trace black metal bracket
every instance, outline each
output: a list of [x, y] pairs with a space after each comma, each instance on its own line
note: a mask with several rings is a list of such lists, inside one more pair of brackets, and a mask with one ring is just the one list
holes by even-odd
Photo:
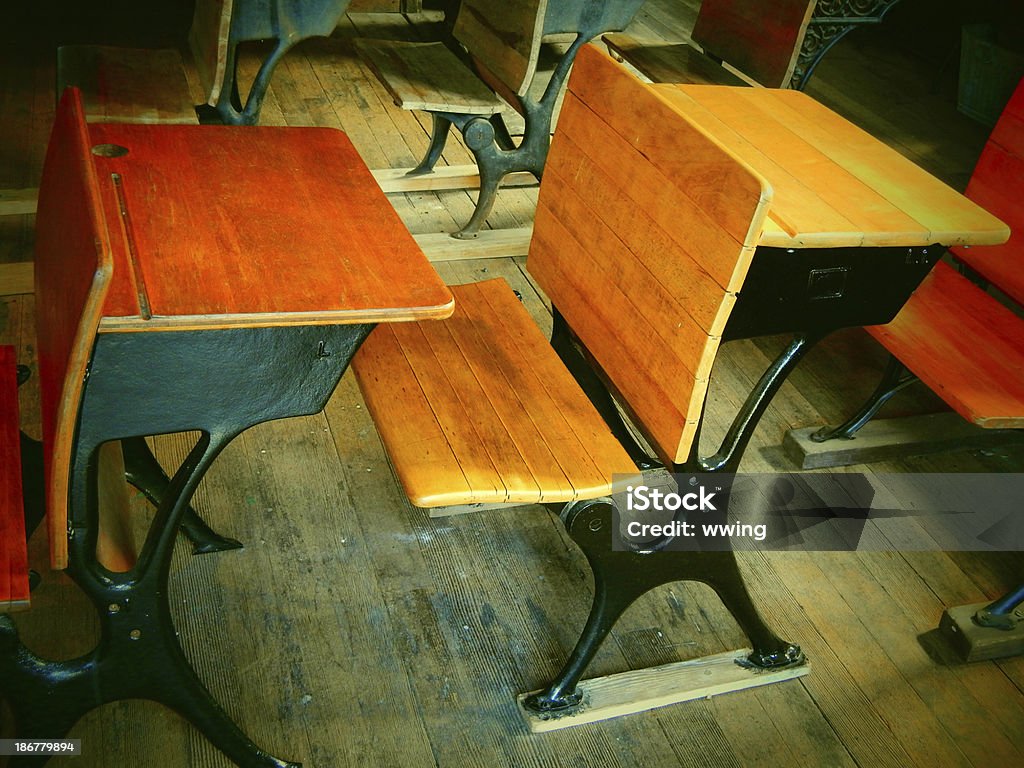
[[[128, 482], [143, 494], [152, 505], [159, 507], [169, 485], [170, 481], [143, 437], [137, 436], [121, 440], [125, 466], [125, 476]], [[185, 509], [181, 523], [181, 532], [193, 545], [193, 554], [203, 554], [243, 548], [242, 543], [238, 540], [220, 535], [210, 528], [190, 503]]]

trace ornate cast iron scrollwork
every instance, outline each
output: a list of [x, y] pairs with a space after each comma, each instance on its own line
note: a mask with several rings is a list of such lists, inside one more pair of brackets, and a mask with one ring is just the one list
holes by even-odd
[[864, 24], [878, 24], [899, 0], [818, 0], [807, 30], [791, 81], [790, 88], [802, 91], [819, 61], [832, 46], [857, 26]]

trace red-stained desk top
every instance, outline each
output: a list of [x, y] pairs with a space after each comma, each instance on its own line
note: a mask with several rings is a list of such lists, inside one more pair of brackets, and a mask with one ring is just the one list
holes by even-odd
[[100, 332], [374, 322], [447, 317], [454, 307], [451, 297], [343, 132], [322, 128], [300, 128], [91, 124], [89, 132], [114, 259], [114, 278], [103, 308]]

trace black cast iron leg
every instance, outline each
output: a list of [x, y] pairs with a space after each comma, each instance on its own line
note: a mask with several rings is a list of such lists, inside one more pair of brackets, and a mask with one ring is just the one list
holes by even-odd
[[458, 231], [452, 234], [453, 239], [470, 239], [476, 236], [493, 208], [500, 182], [508, 170], [505, 166], [501, 152], [496, 146], [494, 127], [487, 117], [473, 117], [461, 127], [466, 145], [472, 152], [476, 161], [480, 178], [479, 193], [474, 211], [468, 222]]
[[569, 505], [562, 514], [567, 530], [586, 556], [594, 575], [595, 595], [586, 626], [562, 670], [545, 690], [526, 698], [523, 705], [533, 712], [546, 713], [563, 711], [578, 706], [581, 696], [576, 685], [607, 635], [624, 611], [640, 596], [661, 585], [678, 581], [700, 581], [712, 587], [750, 640], [753, 649], [745, 664], [753, 668], [770, 669], [803, 663], [804, 657], [799, 647], [784, 640], [767, 627], [759, 615], [747, 591], [732, 552], [651, 552], [617, 551], [612, 548], [614, 516], [609, 500], [597, 500]]
[[[125, 466], [125, 475], [128, 482], [137, 489], [155, 506], [159, 506], [170, 481], [150, 449], [144, 437], [139, 436], [121, 440]], [[242, 543], [235, 539], [223, 536], [212, 530], [190, 504], [184, 511], [181, 522], [181, 531], [193, 545], [193, 554], [202, 554], [242, 548]]]
[[875, 390], [857, 412], [840, 425], [835, 427], [823, 427], [811, 435], [811, 440], [818, 443], [838, 438], [851, 439], [878, 411], [893, 396], [918, 380], [916, 376], [908, 371], [895, 355], [891, 356], [880, 381]]
[[452, 123], [450, 119], [438, 113], [431, 113], [432, 127], [429, 145], [425, 154], [417, 166], [407, 172], [407, 176], [423, 175], [432, 172], [444, 149]]
[[690, 457], [684, 465], [677, 465], [673, 470], [677, 472], [735, 472], [747, 445], [766, 408], [787, 377], [815, 343], [825, 336], [828, 330], [795, 335], [790, 343], [768, 367], [750, 393], [735, 417], [718, 451], [710, 457], [701, 458], [699, 454], [699, 431], [693, 442]]
[[[201, 478], [232, 435], [214, 437], [204, 434], [167, 486], [135, 568], [127, 573], [109, 573], [94, 559], [97, 521], [95, 447], [81, 446], [79, 456], [90, 456], [87, 481], [72, 489], [72, 526], [69, 538], [70, 567], [67, 572], [91, 599], [100, 617], [101, 640], [92, 652], [72, 661], [47, 662], [22, 647], [10, 618], [0, 616], [0, 685], [14, 715], [19, 735], [29, 738], [62, 738], [81, 716], [107, 702], [139, 698], [157, 701], [177, 711], [235, 763], [246, 768], [296, 768], [299, 764], [278, 759], [258, 748], [226, 715], [199, 680], [179, 645], [169, 606], [167, 583], [178, 525]], [[12, 766], [41, 766], [47, 759], [36, 758], [13, 762]]]

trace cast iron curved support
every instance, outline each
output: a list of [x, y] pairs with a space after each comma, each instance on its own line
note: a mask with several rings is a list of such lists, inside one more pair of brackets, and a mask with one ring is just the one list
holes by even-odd
[[795, 90], [804, 90], [820, 61], [832, 47], [858, 26], [880, 23], [898, 0], [819, 0], [808, 26], [789, 87]]
[[[124, 438], [121, 442], [125, 466], [125, 476], [128, 482], [145, 496], [149, 502], [158, 507], [170, 481], [143, 437]], [[242, 548], [242, 543], [238, 540], [220, 535], [210, 528], [193, 507], [189, 504], [184, 511], [181, 522], [181, 531], [193, 545], [193, 554], [203, 554]]]
[[[175, 539], [195, 489], [212, 462], [231, 438], [250, 427], [268, 420], [317, 413], [323, 408], [372, 324], [329, 326], [292, 326], [152, 333], [101, 333], [96, 341], [81, 404], [70, 476], [68, 534], [69, 574], [92, 601], [100, 617], [101, 640], [94, 650], [75, 660], [46, 662], [22, 647], [10, 619], [0, 616], [0, 694], [9, 701], [19, 735], [37, 738], [60, 738], [85, 713], [106, 702], [131, 698], [151, 699], [177, 711], [238, 765], [256, 768], [298, 766], [267, 754], [251, 742], [219, 707], [196, 676], [179, 644], [169, 608], [167, 582]], [[138, 435], [194, 430], [202, 432], [199, 441], [163, 490], [147, 538], [133, 569], [124, 573], [108, 572], [95, 557], [99, 516], [98, 453], [104, 443]], [[15, 766], [42, 765], [44, 759], [11, 763]], [[149, 376], [137, 375], [144, 366]]]
[[430, 142], [424, 156], [416, 167], [407, 172], [406, 176], [415, 176], [422, 175], [432, 172], [445, 147], [452, 121], [441, 113], [431, 112], [432, 124]]
[[[550, 145], [553, 111], [579, 49], [599, 32], [588, 30], [577, 35], [556, 66], [541, 98], [537, 101], [521, 96], [519, 105], [525, 121], [524, 135], [520, 143], [516, 145], [499, 115], [487, 116], [452, 113], [431, 113], [435, 121], [435, 128], [432, 134], [432, 149], [438, 118], [446, 119], [460, 130], [468, 147], [474, 155], [480, 175], [480, 189], [475, 209], [469, 221], [451, 236], [457, 239], [469, 239], [476, 236], [493, 208], [501, 181], [508, 174], [518, 172], [530, 172], [540, 181]], [[415, 170], [419, 173], [427, 158]]]
[[[12, 710], [17, 733], [40, 739], [61, 739], [85, 713], [107, 702], [139, 698], [161, 702], [192, 722], [208, 739], [238, 765], [256, 768], [285, 768], [300, 765], [270, 756], [250, 741], [217, 704], [195, 674], [179, 644], [167, 600], [167, 582], [178, 525], [197, 486], [213, 460], [234, 435], [204, 433], [167, 486], [135, 568], [125, 573], [110, 573], [93, 558], [98, 533], [97, 446], [80, 445], [78, 456], [88, 456], [88, 470], [73, 477], [88, 487], [73, 489], [71, 498], [86, 501], [72, 508], [68, 542], [70, 562], [67, 572], [92, 601], [100, 618], [101, 640], [91, 652], [70, 661], [45, 661], [21, 645], [12, 621], [0, 618], [0, 663], [5, 695]], [[44, 765], [48, 757], [12, 758], [12, 768]]]
[[787, 347], [768, 367], [750, 393], [735, 417], [718, 451], [711, 456], [704, 458], [699, 457], [699, 431], [693, 442], [690, 456], [685, 464], [676, 466], [674, 472], [735, 472], [738, 467], [742, 454], [767, 406], [786, 378], [815, 343], [828, 334], [826, 330], [796, 335]]
[[509, 130], [501, 113], [490, 115], [489, 120], [494, 130], [495, 142], [499, 148], [506, 151], [512, 151], [516, 149], [516, 144]]
[[469, 221], [458, 231], [451, 236], [458, 239], [468, 239], [476, 236], [493, 207], [500, 182], [504, 176], [515, 168], [514, 153], [508, 153], [496, 147], [494, 127], [487, 117], [473, 117], [466, 120], [460, 120], [460, 128], [467, 146], [473, 154], [478, 167], [480, 182], [477, 200], [474, 211]]
[[804, 657], [799, 647], [780, 638], [761, 619], [746, 589], [732, 552], [616, 551], [611, 546], [615, 517], [611, 500], [606, 498], [574, 503], [566, 506], [561, 514], [568, 532], [586, 555], [594, 576], [594, 600], [585, 628], [562, 670], [544, 691], [527, 697], [524, 701], [525, 708], [538, 713], [563, 712], [579, 705], [582, 697], [576, 686], [605, 638], [624, 611], [638, 598], [655, 587], [677, 581], [699, 581], [712, 587], [750, 640], [753, 650], [746, 660], [752, 668], [775, 669], [804, 662]]
[[224, 80], [221, 85], [221, 91], [217, 103], [213, 106], [206, 104], [197, 106], [196, 111], [201, 123], [206, 124], [241, 125], [256, 125], [259, 121], [263, 102], [273, 74], [282, 57], [293, 47], [298, 40], [282, 38], [277, 43], [269, 55], [264, 59], [250, 88], [244, 106], [241, 102], [237, 73], [237, 43], [229, 44]]
[[891, 356], [880, 381], [875, 390], [855, 414], [836, 427], [825, 426], [811, 435], [811, 440], [819, 443], [834, 439], [853, 439], [856, 433], [873, 417], [884, 404], [896, 394], [919, 380], [916, 375], [908, 371], [895, 355]]

